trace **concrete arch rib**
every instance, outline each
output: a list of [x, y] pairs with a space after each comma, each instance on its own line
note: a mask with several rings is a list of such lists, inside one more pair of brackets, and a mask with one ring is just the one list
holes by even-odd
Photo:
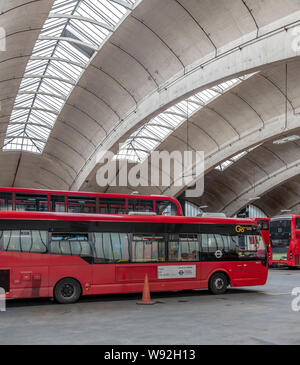
[[259, 181], [252, 187], [239, 194], [240, 195], [227, 204], [222, 210], [226, 215], [231, 216], [235, 214], [242, 208], [246, 205], [250, 198], [253, 194], [264, 197], [263, 196], [279, 186], [284, 183], [300, 174], [300, 160], [297, 160], [292, 164], [287, 167], [274, 172], [273, 175], [268, 178]]
[[[153, 93], [138, 104], [136, 109], [132, 112], [116, 126], [102, 142], [80, 170], [78, 175], [71, 185], [71, 189], [80, 189], [84, 182], [93, 172], [101, 155], [101, 151], [112, 149], [114, 145], [118, 143], [121, 138], [129, 134], [135, 128], [156, 115], [168, 107], [194, 93], [219, 83], [263, 68], [272, 66], [285, 60], [291, 60], [300, 55], [300, 52], [292, 48], [291, 44], [293, 40], [292, 28], [300, 24], [299, 18], [300, 16], [300, 11], [294, 14], [261, 29], [259, 37], [252, 41], [244, 44], [241, 43], [241, 47], [221, 55], [206, 62], [189, 69], [184, 76], [179, 77]], [[245, 138], [241, 138], [241, 144], [243, 144]], [[263, 53], [264, 57], [260, 57]]]

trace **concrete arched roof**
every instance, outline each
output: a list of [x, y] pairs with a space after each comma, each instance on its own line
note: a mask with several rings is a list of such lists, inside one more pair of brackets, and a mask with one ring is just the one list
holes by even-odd
[[[231, 157], [260, 143], [279, 138], [284, 134], [297, 133], [300, 119], [299, 111], [300, 101], [300, 61], [293, 61], [287, 66], [283, 64], [259, 73], [246, 80], [217, 98], [196, 113], [178, 128], [159, 146], [159, 150], [171, 152], [175, 150], [184, 151], [188, 149], [196, 150], [205, 152], [205, 168], [207, 176], [217, 165]], [[149, 188], [138, 188], [145, 193], [162, 193], [179, 196], [182, 191], [181, 187], [151, 187]], [[286, 102], [285, 92], [286, 82], [285, 77], [287, 69], [288, 101]], [[115, 191], [116, 189], [110, 188], [105, 191]], [[287, 106], [287, 125], [285, 111]], [[128, 191], [137, 189], [128, 187]], [[187, 133], [189, 137], [187, 145]], [[90, 183], [95, 184], [94, 179]]]
[[[272, 141], [264, 143], [248, 153], [232, 164], [223, 171], [216, 169], [211, 170], [205, 177], [205, 192], [202, 197], [193, 200], [193, 202], [202, 205], [208, 205], [210, 211], [216, 211], [223, 212], [228, 216], [232, 216], [237, 213], [240, 209], [251, 203], [259, 207], [269, 215], [279, 214], [281, 209], [288, 209], [292, 206], [291, 199], [294, 205], [300, 198], [300, 190], [294, 187], [282, 194], [278, 194], [279, 189], [282, 193], [285, 186], [292, 186], [291, 181], [295, 181], [299, 180], [300, 168], [300, 142], [297, 140], [281, 144], [274, 144]], [[300, 129], [297, 129], [296, 134], [300, 134]], [[271, 197], [275, 199], [271, 203]]]
[[[291, 46], [295, 36], [292, 31], [299, 22], [299, 2], [295, 0], [263, 0], [232, 1], [229, 12], [227, 0], [150, 0], [142, 0], [135, 7], [103, 45], [83, 74], [59, 115], [42, 155], [16, 152], [0, 152], [0, 159], [5, 164], [9, 161], [5, 177], [0, 178], [0, 185], [28, 186], [69, 189], [81, 189], [87, 177], [93, 183], [100, 149], [117, 150], [118, 143], [125, 140], [134, 129], [168, 106], [195, 92], [228, 79], [254, 71], [261, 71], [227, 94], [223, 95], [194, 116], [191, 122], [195, 138], [189, 137], [189, 143], [197, 147], [199, 143], [208, 155], [208, 171], [225, 159], [261, 140], [265, 140], [281, 133], [284, 120], [282, 86], [286, 61], [293, 61], [300, 53]], [[0, 52], [1, 143], [2, 143], [20, 81], [33, 47], [53, 1], [17, 1], [8, 5], [0, 5], [0, 20], [7, 24], [7, 52]], [[296, 62], [289, 64], [289, 83], [292, 105], [289, 104], [289, 118], [288, 131], [297, 127], [298, 119], [297, 68]], [[158, 149], [174, 149], [174, 139], [178, 148], [184, 148], [185, 125], [181, 125]], [[176, 196], [181, 192], [170, 189], [164, 192]], [[150, 192], [162, 191], [162, 189], [144, 190]], [[242, 116], [247, 119], [243, 123]]]

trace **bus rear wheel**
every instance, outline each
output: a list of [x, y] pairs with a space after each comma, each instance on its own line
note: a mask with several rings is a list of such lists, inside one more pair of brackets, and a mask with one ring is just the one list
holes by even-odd
[[81, 294], [81, 287], [79, 283], [75, 280], [71, 278], [67, 278], [60, 280], [56, 285], [54, 291], [54, 297], [57, 302], [63, 304], [68, 304], [77, 302]]
[[225, 274], [218, 272], [219, 273], [215, 273], [210, 279], [209, 284], [209, 289], [211, 293], [216, 295], [220, 294], [224, 294], [226, 292], [228, 284], [228, 280]]

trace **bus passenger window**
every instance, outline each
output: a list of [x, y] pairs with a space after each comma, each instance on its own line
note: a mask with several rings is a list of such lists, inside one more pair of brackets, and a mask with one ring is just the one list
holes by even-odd
[[152, 235], [134, 234], [133, 239], [131, 245], [131, 262], [165, 262], [165, 241], [163, 235]]
[[167, 200], [155, 200], [156, 213], [157, 215], [172, 216], [176, 216], [178, 213], [178, 209], [175, 203], [171, 201]]
[[199, 261], [200, 257], [200, 246], [197, 234], [181, 234], [179, 235], [169, 235], [169, 254], [168, 261]]
[[129, 262], [129, 239], [127, 233], [110, 233], [92, 233], [92, 240], [95, 253], [94, 263], [114, 263]]
[[154, 212], [154, 207], [153, 200], [141, 199], [128, 199], [128, 212]]
[[0, 210], [3, 211], [11, 211], [13, 207], [13, 197], [12, 193], [8, 192], [1, 192], [0, 195]]
[[55, 254], [68, 255], [86, 257], [92, 257], [92, 250], [90, 245], [88, 241], [88, 234], [66, 233], [53, 233], [51, 238], [50, 247], [50, 253]]
[[47, 231], [16, 230], [14, 231], [2, 231], [1, 234], [0, 249], [4, 251], [11, 251], [33, 253], [45, 253], [47, 250]]
[[51, 211], [54, 212], [65, 212], [65, 196], [63, 195], [51, 195], [50, 197], [50, 201]]
[[103, 197], [99, 198], [99, 213], [104, 214], [126, 214], [126, 201], [125, 199], [115, 198], [101, 198]]
[[96, 213], [96, 198], [81, 196], [83, 197], [68, 196], [68, 212], [73, 213]]
[[16, 193], [15, 196], [15, 207], [16, 211], [48, 211], [48, 195], [44, 194], [26, 194]]
[[243, 258], [247, 259], [251, 258], [255, 259], [264, 258], [266, 253], [265, 246], [262, 237], [259, 235], [251, 234], [253, 235], [241, 235], [233, 237], [232, 236], [232, 240], [237, 244], [237, 250], [239, 258]]
[[[222, 234], [218, 234], [212, 233], [206, 234], [202, 233], [201, 236], [201, 253], [203, 260], [214, 261], [218, 259], [217, 257], [218, 255], [219, 259], [227, 260], [232, 259], [237, 257], [237, 247], [236, 243], [232, 240], [230, 235]], [[217, 251], [217, 255], [216, 254]]]
[[257, 221], [258, 229], [261, 230], [269, 230], [269, 224], [268, 220], [259, 220]]

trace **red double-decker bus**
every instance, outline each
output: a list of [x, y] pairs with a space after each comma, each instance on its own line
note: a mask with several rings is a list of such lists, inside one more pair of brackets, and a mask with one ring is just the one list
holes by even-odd
[[48, 190], [11, 188], [0, 187], [0, 211], [9, 211], [13, 210], [20, 211], [44, 211], [78, 213], [86, 213], [115, 214], [146, 213], [152, 213], [158, 215], [175, 215], [182, 216], [182, 209], [179, 203], [176, 199], [170, 197], [157, 195], [158, 196], [150, 196], [130, 194], [112, 194], [81, 192], [60, 191]]
[[265, 245], [257, 227], [253, 220], [241, 219], [187, 217], [79, 214], [31, 212], [0, 212], [0, 287], [4, 288], [8, 298], [25, 298], [54, 297], [58, 303], [72, 303], [77, 301], [81, 295], [140, 292], [143, 288], [144, 276], [148, 274], [151, 291], [162, 291], [209, 288], [213, 294], [223, 294], [228, 287], [262, 285], [266, 283], [268, 271]]
[[289, 267], [300, 267], [300, 215], [284, 215], [272, 218], [270, 222], [270, 234], [271, 254], [270, 265], [285, 265]]

